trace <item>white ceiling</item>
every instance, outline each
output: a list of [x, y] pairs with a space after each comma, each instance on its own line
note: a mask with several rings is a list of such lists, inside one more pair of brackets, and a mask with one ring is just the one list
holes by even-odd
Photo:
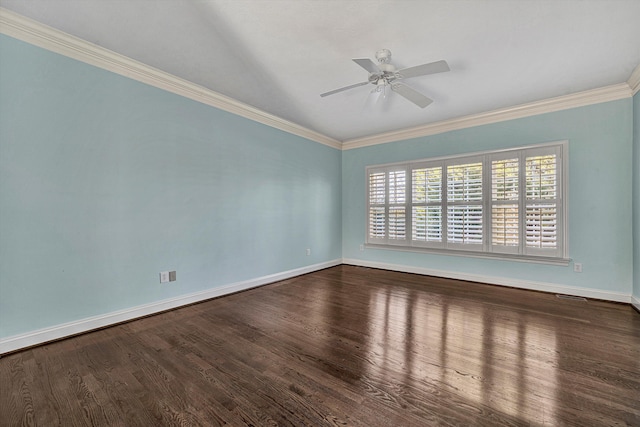
[[[109, 0], [0, 0], [2, 7], [177, 76], [333, 138], [343, 141], [511, 106], [625, 82], [640, 63], [640, 0], [444, 0]], [[392, 62], [399, 68], [446, 59], [452, 72], [414, 78], [406, 82], [435, 101], [423, 110], [392, 92], [382, 105], [367, 103], [372, 86], [367, 85], [324, 98], [319, 93], [367, 80], [367, 72], [352, 62], [350, 58], [371, 57], [382, 47], [393, 51]]]

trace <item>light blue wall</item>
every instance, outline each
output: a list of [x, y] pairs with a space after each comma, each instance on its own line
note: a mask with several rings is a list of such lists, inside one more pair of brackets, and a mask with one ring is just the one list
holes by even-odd
[[[550, 283], [640, 295], [640, 105], [640, 94], [633, 98], [399, 142], [341, 152], [0, 35], [0, 334], [0, 338], [339, 258], [340, 257]], [[365, 169], [366, 165], [517, 146], [566, 139], [570, 140], [569, 192], [570, 256], [585, 266], [580, 275], [565, 267], [382, 250], [358, 250], [365, 236]], [[158, 284], [158, 271], [178, 270], [178, 282]], [[313, 255], [304, 255], [309, 246]]]
[[[341, 152], [18, 41], [0, 35], [0, 338], [106, 313], [339, 258], [341, 254]], [[159, 284], [159, 271], [178, 270], [176, 283]], [[312, 256], [306, 256], [305, 249], [312, 248]]]
[[634, 275], [633, 296], [640, 302], [640, 92], [634, 96], [633, 101], [634, 142], [633, 157], [633, 210], [634, 262]]
[[[509, 278], [610, 291], [630, 294], [632, 285], [632, 206], [631, 202], [632, 158], [632, 99], [617, 101], [487, 125], [404, 141], [343, 151], [343, 258], [354, 259], [502, 278]], [[572, 267], [555, 266], [486, 259], [373, 249], [358, 250], [365, 238], [365, 167], [369, 165], [487, 150], [497, 149], [569, 139], [569, 237], [570, 257], [583, 264], [583, 273], [574, 273]]]

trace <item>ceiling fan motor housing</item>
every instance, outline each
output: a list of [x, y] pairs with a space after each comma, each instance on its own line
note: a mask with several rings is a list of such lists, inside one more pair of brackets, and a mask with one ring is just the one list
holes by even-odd
[[381, 49], [376, 52], [375, 56], [379, 63], [386, 63], [390, 62], [391, 54], [390, 50], [386, 49]]
[[385, 73], [394, 73], [396, 69], [394, 68], [396, 67], [389, 63], [380, 63], [379, 66], [380, 70], [384, 72]]

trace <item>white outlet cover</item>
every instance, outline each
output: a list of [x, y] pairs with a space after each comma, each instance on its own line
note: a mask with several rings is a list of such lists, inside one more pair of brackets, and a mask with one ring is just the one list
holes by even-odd
[[169, 272], [167, 271], [160, 273], [160, 283], [164, 283], [169, 282]]

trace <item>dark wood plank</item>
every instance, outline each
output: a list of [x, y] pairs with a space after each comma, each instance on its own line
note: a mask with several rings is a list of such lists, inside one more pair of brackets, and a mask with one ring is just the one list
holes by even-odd
[[591, 300], [584, 302], [559, 299], [550, 294], [343, 265], [8, 355], [0, 358], [0, 426], [55, 425], [144, 426], [148, 425], [267, 426], [397, 426], [452, 425], [505, 426], [544, 425], [640, 425], [640, 315], [627, 305]]

